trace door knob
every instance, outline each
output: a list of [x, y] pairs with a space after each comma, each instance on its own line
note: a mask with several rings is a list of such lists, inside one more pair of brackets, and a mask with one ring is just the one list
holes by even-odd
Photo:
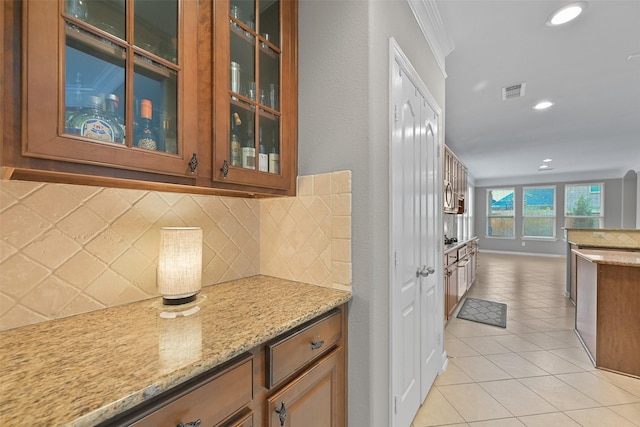
[[432, 267], [427, 267], [426, 265], [421, 268], [418, 268], [416, 273], [416, 277], [421, 277], [419, 276], [426, 277], [430, 275], [435, 273], [435, 269]]

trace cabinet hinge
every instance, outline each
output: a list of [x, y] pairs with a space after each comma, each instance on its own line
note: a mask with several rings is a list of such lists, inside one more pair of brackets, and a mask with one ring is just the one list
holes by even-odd
[[398, 261], [398, 251], [396, 250], [394, 250], [394, 268], [397, 269]]
[[398, 412], [397, 404], [398, 402], [398, 398], [396, 395], [394, 398], [394, 414], [397, 414]]
[[440, 145], [437, 145], [437, 158], [440, 158], [441, 156], [441, 152], [440, 154], [441, 149]]
[[398, 113], [398, 106], [396, 105], [394, 105], [394, 122], [397, 122], [399, 120]]

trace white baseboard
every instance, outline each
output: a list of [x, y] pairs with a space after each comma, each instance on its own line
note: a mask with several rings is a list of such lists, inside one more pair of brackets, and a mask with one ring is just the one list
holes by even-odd
[[561, 258], [565, 258], [565, 254], [552, 254], [530, 253], [525, 252], [505, 251], [499, 251], [493, 250], [479, 249], [479, 252], [488, 253], [504, 254], [511, 255], [534, 256], [546, 257]]

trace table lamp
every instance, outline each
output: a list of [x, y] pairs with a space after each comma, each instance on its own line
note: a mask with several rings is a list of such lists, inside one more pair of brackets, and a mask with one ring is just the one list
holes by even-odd
[[163, 304], [168, 305], [177, 305], [184, 304], [194, 301], [202, 283], [202, 245], [203, 233], [201, 227], [162, 227], [160, 231], [160, 246], [157, 276], [157, 284], [159, 293], [163, 296]]

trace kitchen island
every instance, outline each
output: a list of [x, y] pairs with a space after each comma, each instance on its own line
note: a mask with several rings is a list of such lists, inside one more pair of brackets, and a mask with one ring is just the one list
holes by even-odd
[[572, 249], [572, 253], [576, 258], [576, 331], [596, 367], [630, 375], [640, 378], [640, 252]]
[[[177, 309], [163, 306], [161, 297], [15, 329], [0, 333], [0, 425], [66, 425], [83, 426], [96, 425], [135, 407], [291, 330], [348, 302], [351, 293], [264, 276], [256, 276], [203, 288], [196, 301], [180, 310], [200, 308], [196, 313], [186, 317], [162, 318], [160, 313], [175, 313]], [[254, 358], [257, 367], [261, 364], [261, 358]], [[254, 386], [254, 399], [260, 387]], [[257, 378], [257, 384], [262, 384], [265, 379]]]

